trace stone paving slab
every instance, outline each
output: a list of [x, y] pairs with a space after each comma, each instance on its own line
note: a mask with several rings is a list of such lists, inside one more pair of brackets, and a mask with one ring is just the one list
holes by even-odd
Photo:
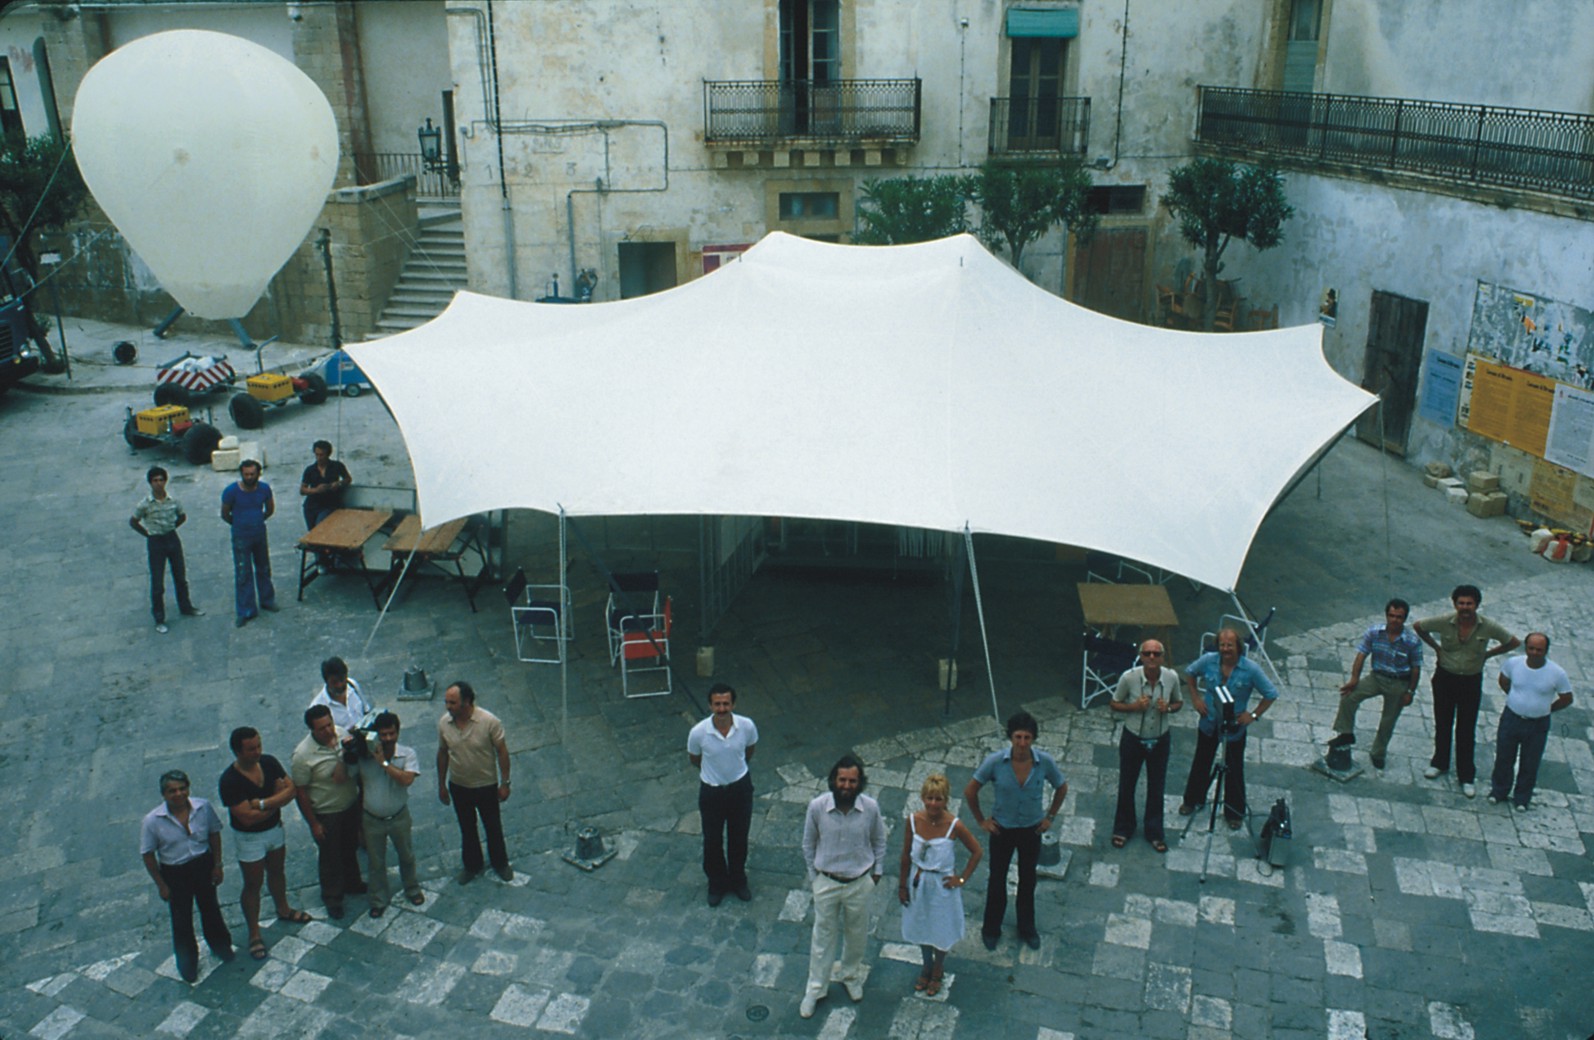
[[[0, 836], [0, 1035], [48, 1038], [435, 1036], [1094, 1038], [1584, 1037], [1594, 1029], [1580, 974], [1594, 928], [1594, 759], [1587, 702], [1594, 615], [1588, 568], [1550, 568], [1528, 558], [1497, 524], [1475, 527], [1486, 612], [1514, 630], [1546, 629], [1580, 696], [1555, 722], [1533, 813], [1515, 814], [1420, 776], [1432, 743], [1432, 707], [1424, 694], [1404, 713], [1385, 766], [1340, 785], [1307, 768], [1322, 752], [1358, 633], [1375, 619], [1384, 594], [1360, 591], [1352, 616], [1332, 616], [1350, 593], [1284, 596], [1288, 567], [1274, 558], [1358, 537], [1361, 522], [1300, 490], [1265, 524], [1248, 570], [1249, 598], [1281, 608], [1271, 649], [1285, 692], [1248, 746], [1248, 780], [1257, 806], [1287, 798], [1297, 827], [1286, 868], [1266, 869], [1249, 836], [1174, 815], [1193, 740], [1191, 714], [1176, 716], [1166, 857], [1137, 840], [1117, 851], [1106, 843], [1116, 779], [1115, 730], [1106, 709], [1077, 710], [1075, 648], [1057, 637], [1056, 602], [1073, 577], [1060, 565], [998, 555], [981, 567], [1001, 710], [1031, 709], [1072, 781], [1059, 828], [1064, 861], [1040, 889], [1041, 950], [1008, 939], [990, 953], [970, 934], [950, 956], [948, 986], [934, 1001], [912, 994], [917, 952], [902, 944], [893, 884], [873, 893], [869, 993], [855, 1006], [837, 986], [810, 1022], [797, 1018], [812, 916], [798, 846], [803, 808], [840, 751], [858, 749], [899, 842], [901, 818], [930, 770], [946, 771], [956, 794], [999, 738], [976, 645], [967, 643], [950, 714], [932, 683], [944, 598], [934, 581], [783, 572], [760, 574], [716, 632], [717, 667], [761, 726], [749, 904], [704, 905], [694, 779], [683, 756], [686, 729], [701, 713], [706, 682], [686, 674], [674, 698], [623, 701], [595, 624], [602, 589], [578, 566], [578, 639], [568, 671], [516, 662], [506, 620], [489, 589], [472, 615], [454, 589], [421, 582], [381, 621], [359, 585], [326, 581], [242, 631], [230, 626], [227, 543], [213, 504], [229, 477], [163, 458], [193, 519], [183, 532], [196, 600], [211, 613], [156, 637], [148, 621], [142, 553], [125, 524], [153, 455], [131, 455], [118, 437], [127, 386], [102, 365], [100, 394], [11, 394], [0, 406], [0, 511], [13, 535], [0, 552], [34, 624], [0, 633], [16, 708], [0, 721], [0, 804], [10, 825]], [[234, 724], [259, 726], [270, 754], [289, 756], [323, 656], [345, 655], [369, 692], [398, 709], [427, 769], [438, 705], [394, 701], [405, 667], [419, 663], [438, 681], [468, 677], [507, 725], [517, 781], [505, 815], [516, 879], [454, 886], [458, 834], [425, 777], [411, 797], [426, 905], [297, 926], [267, 920], [268, 961], [205, 962], [198, 986], [176, 979], [163, 909], [136, 856], [136, 829], [162, 769], [181, 765], [210, 796]], [[261, 436], [283, 504], [272, 524], [274, 566], [284, 589], [300, 524], [291, 487], [311, 440], [328, 435], [362, 482], [409, 483], [401, 438], [373, 398], [273, 414]], [[688, 619], [695, 561], [669, 550], [669, 520], [598, 526], [616, 562], [662, 564]], [[319, 915], [309, 833], [290, 811], [288, 871], [294, 900]], [[1347, 443], [1324, 462], [1330, 501], [1380, 471], [1375, 456]], [[1188, 649], [1224, 598], [1178, 587], [1176, 647]], [[562, 862], [580, 826], [597, 823], [616, 858], [590, 875]], [[1393, 493], [1414, 526], [1455, 515], [1441, 503], [1429, 514], [1416, 476], [1392, 466]], [[1487, 771], [1502, 697], [1485, 693], [1478, 764]], [[1416, 615], [1445, 609], [1443, 572], [1413, 590]], [[241, 937], [237, 865], [228, 860], [222, 894], [226, 918]], [[1411, 544], [1402, 572], [1444, 570], [1433, 551]], [[1375, 568], [1345, 571], [1347, 582], [1382, 589]], [[978, 882], [965, 895], [971, 920], [984, 905]]]

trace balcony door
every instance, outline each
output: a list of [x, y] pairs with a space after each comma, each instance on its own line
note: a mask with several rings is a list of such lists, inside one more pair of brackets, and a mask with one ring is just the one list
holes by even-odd
[[839, 0], [779, 0], [779, 24], [780, 112], [782, 133], [796, 135], [834, 133], [840, 130], [839, 82], [841, 78]]
[[1052, 37], [1020, 37], [1011, 39], [1008, 146], [1012, 151], [1056, 151], [1062, 149], [1061, 114], [1067, 39]]

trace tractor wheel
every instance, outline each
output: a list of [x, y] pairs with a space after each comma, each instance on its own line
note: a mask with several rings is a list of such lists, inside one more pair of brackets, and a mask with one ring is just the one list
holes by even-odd
[[124, 424], [123, 433], [124, 439], [131, 449], [137, 450], [154, 446], [159, 443], [156, 439], [138, 431], [135, 417], [129, 416]]
[[153, 396], [156, 406], [174, 405], [188, 408], [192, 402], [192, 396], [186, 387], [171, 383], [161, 383], [155, 387]]
[[239, 428], [248, 430], [259, 429], [264, 425], [264, 408], [260, 401], [246, 393], [240, 393], [233, 397], [229, 405], [229, 412], [233, 420]]
[[302, 402], [308, 405], [319, 405], [325, 403], [328, 397], [328, 387], [323, 376], [314, 372], [306, 372], [301, 374], [301, 378], [305, 381], [306, 385], [300, 396]]
[[192, 465], [207, 465], [211, 463], [212, 457], [220, 442], [221, 435], [218, 429], [206, 422], [195, 422], [184, 435], [181, 445], [185, 459]]
[[342, 387], [342, 392], [345, 397], [352, 398], [358, 398], [362, 392], [362, 387], [357, 383], [347, 383]]

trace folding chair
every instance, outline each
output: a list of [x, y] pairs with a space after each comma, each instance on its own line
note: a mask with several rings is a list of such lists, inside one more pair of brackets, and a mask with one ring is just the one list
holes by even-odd
[[[622, 694], [627, 698], [641, 698], [671, 694], [673, 687], [673, 678], [670, 664], [669, 641], [673, 625], [673, 601], [666, 597], [661, 613], [628, 616], [620, 637], [618, 661], [622, 677]], [[658, 681], [650, 682], [648, 689], [632, 691], [630, 687], [632, 677], [647, 674], [662, 675], [662, 687]]]
[[617, 662], [626, 631], [640, 632], [649, 630], [650, 621], [661, 613], [659, 573], [655, 570], [642, 572], [612, 572], [611, 588], [605, 610], [611, 667]]
[[1081, 690], [1080, 708], [1085, 710], [1096, 697], [1104, 695], [1111, 696], [1121, 675], [1138, 662], [1138, 649], [1135, 645], [1103, 636], [1087, 630], [1083, 635]]
[[[517, 570], [502, 591], [509, 605], [516, 644], [517, 660], [528, 663], [563, 663], [566, 643], [574, 638], [570, 591], [566, 584], [530, 584], [523, 569]], [[546, 640], [554, 644], [553, 657], [539, 656], [537, 644]], [[555, 592], [556, 598], [539, 597], [539, 593]]]
[[1151, 584], [1158, 583], [1151, 573], [1143, 568], [1119, 557], [1104, 553], [1092, 551], [1086, 554], [1087, 573], [1086, 581], [1093, 582], [1116, 584], [1125, 582], [1127, 576], [1130, 581], [1141, 580]]

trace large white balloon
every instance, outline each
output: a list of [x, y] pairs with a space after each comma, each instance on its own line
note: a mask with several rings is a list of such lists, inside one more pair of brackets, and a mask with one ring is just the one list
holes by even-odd
[[175, 299], [196, 316], [218, 319], [240, 317], [250, 310], [270, 280], [305, 239], [332, 186], [339, 154], [336, 124], [330, 106], [319, 88], [291, 62], [248, 40], [216, 32], [179, 29], [139, 38], [103, 57], [84, 77], [73, 108], [73, 146], [78, 166], [94, 198]]

